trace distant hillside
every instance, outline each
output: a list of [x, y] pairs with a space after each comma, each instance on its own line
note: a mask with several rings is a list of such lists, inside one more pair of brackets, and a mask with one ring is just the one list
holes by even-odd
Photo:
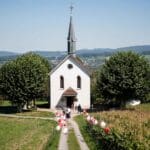
[[18, 53], [6, 51], [0, 51], [0, 57], [9, 56], [13, 56], [18, 55]]
[[[125, 47], [115, 49], [105, 48], [88, 49], [81, 49], [76, 51], [76, 54], [80, 56], [86, 57], [97, 56], [109, 56], [113, 54], [114, 52], [119, 51], [126, 51], [131, 50], [141, 54], [148, 55], [150, 55], [150, 45], [145, 45], [141, 46], [137, 46]], [[56, 58], [56, 59], [60, 57], [64, 57], [67, 53], [66, 51], [42, 51], [38, 50], [40, 51], [32, 51], [35, 53], [40, 55], [44, 57], [52, 58]], [[7, 51], [0, 51], [0, 57], [14, 56], [19, 54], [17, 53], [15, 53]]]
[[59, 57], [63, 55], [66, 55], [66, 52], [64, 51], [32, 51], [35, 53], [40, 55], [44, 57], [57, 57], [58, 56]]
[[[150, 56], [150, 45], [145, 45], [141, 46], [137, 46], [125, 47], [115, 49], [105, 48], [88, 49], [81, 49], [76, 51], [76, 54], [80, 56], [86, 57], [97, 56], [109, 56], [113, 54], [114, 52], [119, 51], [126, 51], [131, 50], [138, 53], [142, 54], [147, 55], [149, 54]], [[49, 57], [51, 58], [56, 57], [56, 58], [65, 56], [68, 53], [65, 51], [33, 51], [36, 53], [40, 55], [45, 57]]]
[[123, 51], [131, 50], [141, 54], [150, 54], [150, 45], [143, 45], [141, 46], [134, 46], [128, 47], [118, 48], [115, 50], [120, 51], [124, 50]]

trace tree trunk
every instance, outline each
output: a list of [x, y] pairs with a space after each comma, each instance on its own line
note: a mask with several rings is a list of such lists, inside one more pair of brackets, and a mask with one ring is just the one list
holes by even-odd
[[17, 107], [17, 110], [20, 114], [22, 111], [22, 105], [20, 103]]
[[36, 108], [35, 98], [33, 101], [34, 108]]

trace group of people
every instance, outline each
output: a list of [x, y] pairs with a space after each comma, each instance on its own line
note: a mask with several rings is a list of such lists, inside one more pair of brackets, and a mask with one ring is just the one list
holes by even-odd
[[[76, 101], [75, 103], [74, 101], [72, 108], [75, 112], [80, 113], [82, 112], [82, 108], [78, 101]], [[65, 109], [63, 107], [63, 113], [66, 117], [67, 118], [71, 118], [71, 109], [69, 107]]]
[[67, 117], [65, 118], [70, 118], [71, 116], [71, 109], [69, 108], [65, 109], [67, 110], [63, 110], [63, 114]]

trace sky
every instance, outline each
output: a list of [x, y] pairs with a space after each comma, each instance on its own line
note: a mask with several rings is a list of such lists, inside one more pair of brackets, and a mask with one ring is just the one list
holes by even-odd
[[86, 48], [90, 49], [97, 48], [115, 48], [138, 45], [150, 45], [150, 0], [0, 0], [0, 50], [7, 51], [12, 51], [21, 53], [23, 52], [39, 50], [45, 51], [66, 51], [67, 47], [67, 38], [69, 23], [70, 12], [69, 8], [72, 1], [74, 6], [73, 15], [73, 20], [77, 42], [77, 49], [82, 49]]

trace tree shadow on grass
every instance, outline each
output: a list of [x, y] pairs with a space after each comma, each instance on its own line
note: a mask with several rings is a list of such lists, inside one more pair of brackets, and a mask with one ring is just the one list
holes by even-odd
[[0, 106], [0, 113], [5, 114], [13, 114], [17, 113], [17, 107], [13, 106]]
[[[0, 106], [0, 113], [3, 114], [14, 114], [18, 113], [17, 107], [15, 106]], [[47, 103], [43, 103], [45, 104], [36, 104], [36, 107], [41, 108], [49, 109], [49, 104]], [[34, 108], [26, 110], [21, 110], [24, 112], [29, 112], [35, 110]]]
[[49, 104], [47, 103], [43, 104], [37, 104], [36, 106], [39, 108], [44, 108], [48, 109], [49, 108]]

